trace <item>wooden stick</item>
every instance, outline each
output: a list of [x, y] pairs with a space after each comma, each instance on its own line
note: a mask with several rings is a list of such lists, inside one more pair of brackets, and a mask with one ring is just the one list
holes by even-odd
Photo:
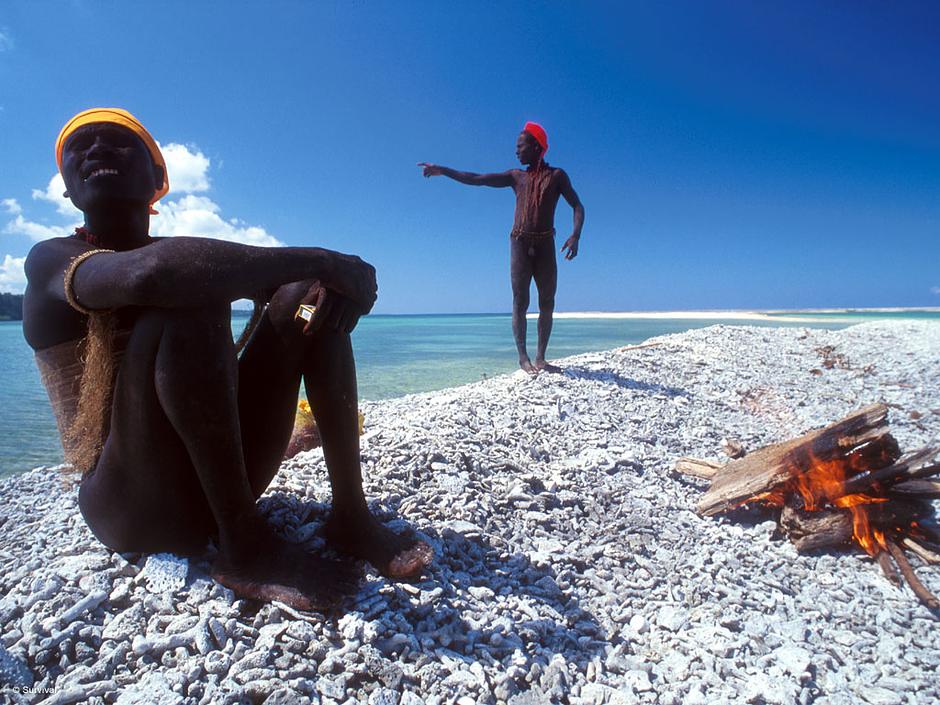
[[929, 542], [931, 543], [940, 545], [940, 532], [937, 531], [923, 523], [918, 523], [918, 530], [923, 533]]
[[917, 577], [912, 568], [906, 556], [901, 548], [889, 538], [885, 537], [885, 542], [889, 551], [900, 569], [902, 574], [919, 600], [930, 609], [940, 609], [940, 600], [929, 591]]
[[901, 540], [901, 544], [915, 554], [924, 561], [929, 564], [935, 564], [940, 563], [940, 554], [933, 552], [910, 537], [905, 537]]
[[888, 553], [881, 551], [876, 555], [876, 559], [886, 578], [897, 587], [900, 587], [901, 583], [901, 579]]
[[879, 491], [901, 482], [927, 477], [940, 473], [940, 465], [934, 461], [940, 449], [927, 447], [907, 454], [891, 465], [849, 479], [845, 482], [843, 495], [855, 494], [873, 490]]
[[885, 494], [890, 497], [915, 497], [927, 499], [935, 499], [940, 498], [940, 481], [932, 480], [919, 479], [902, 482], [889, 488]]
[[710, 480], [724, 464], [703, 459], [683, 457], [676, 461], [675, 470], [682, 474]]

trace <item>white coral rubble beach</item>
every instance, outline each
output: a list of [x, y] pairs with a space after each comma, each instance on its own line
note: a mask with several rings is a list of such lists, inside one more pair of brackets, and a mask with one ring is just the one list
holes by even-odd
[[[371, 573], [340, 618], [301, 614], [281, 605], [247, 603], [207, 578], [207, 561], [111, 553], [94, 540], [78, 512], [75, 489], [64, 489], [55, 469], [41, 468], [1, 483], [0, 562], [0, 697], [15, 703], [210, 703], [426, 705], [489, 703], [654, 704], [754, 703], [820, 705], [927, 703], [940, 699], [940, 633], [936, 618], [907, 589], [892, 586], [869, 557], [848, 551], [799, 556], [790, 544], [775, 537], [771, 513], [749, 512], [744, 522], [700, 517], [693, 510], [705, 483], [673, 474], [678, 456], [719, 457], [722, 438], [734, 437], [752, 449], [826, 424], [870, 402], [888, 403], [892, 432], [906, 451], [935, 441], [940, 434], [940, 324], [887, 322], [864, 324], [840, 331], [719, 326], [653, 339], [649, 345], [561, 359], [564, 373], [530, 379], [519, 373], [435, 393], [364, 404], [363, 469], [374, 510], [395, 527], [410, 524], [434, 546], [437, 556], [425, 581], [395, 585]], [[282, 535], [318, 550], [330, 494], [321, 452], [312, 450], [287, 461], [260, 504]], [[940, 594], [940, 566], [919, 567], [916, 572], [931, 591]], [[822, 370], [819, 351], [834, 345], [844, 364]]]

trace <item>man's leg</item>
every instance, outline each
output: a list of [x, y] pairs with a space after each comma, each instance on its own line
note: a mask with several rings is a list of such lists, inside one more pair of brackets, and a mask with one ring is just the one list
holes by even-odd
[[557, 285], [557, 264], [554, 243], [554, 238], [546, 238], [535, 246], [534, 274], [539, 300], [538, 339], [535, 366], [539, 371], [560, 372], [560, 368], [546, 362], [545, 356], [553, 324], [553, 315]]
[[534, 377], [538, 372], [528, 356], [526, 345], [527, 324], [526, 317], [529, 304], [529, 291], [533, 274], [532, 260], [529, 254], [529, 243], [524, 238], [510, 238], [511, 250], [510, 274], [513, 297], [512, 318], [512, 328], [519, 358], [519, 367]]
[[356, 579], [353, 567], [319, 559], [276, 537], [258, 515], [242, 452], [238, 411], [236, 363], [230, 334], [228, 307], [144, 311], [133, 329], [117, 380], [109, 437], [96, 469], [82, 484], [79, 503], [89, 525], [104, 543], [120, 551], [191, 551], [203, 546], [214, 528], [219, 532], [219, 555], [212, 574], [243, 597], [283, 600], [302, 608], [324, 606], [350, 590]]
[[362, 488], [358, 426], [358, 401], [355, 365], [350, 336], [325, 326], [311, 336], [302, 334], [302, 326], [292, 316], [311, 283], [303, 282], [281, 287], [273, 298], [269, 309], [245, 350], [240, 365], [242, 422], [246, 456], [249, 460], [248, 472], [256, 489], [266, 487], [277, 468], [288, 441], [296, 407], [297, 381], [285, 408], [274, 412], [290, 419], [286, 429], [271, 423], [272, 416], [262, 411], [283, 405], [282, 385], [272, 384], [272, 379], [290, 376], [292, 369], [303, 376], [306, 392], [317, 423], [333, 493], [333, 511], [325, 530], [328, 538], [337, 548], [369, 562], [383, 574], [397, 578], [413, 577], [421, 573], [433, 555], [427, 544], [392, 533], [374, 518], [368, 508]]

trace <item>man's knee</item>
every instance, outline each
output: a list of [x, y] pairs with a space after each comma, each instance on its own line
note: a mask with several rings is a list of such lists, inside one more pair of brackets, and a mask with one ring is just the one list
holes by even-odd
[[230, 331], [231, 308], [227, 302], [223, 304], [214, 304], [198, 307], [174, 308], [146, 308], [142, 309], [136, 320], [135, 326], [159, 326], [165, 330], [188, 329], [195, 329], [205, 334], [220, 328]]

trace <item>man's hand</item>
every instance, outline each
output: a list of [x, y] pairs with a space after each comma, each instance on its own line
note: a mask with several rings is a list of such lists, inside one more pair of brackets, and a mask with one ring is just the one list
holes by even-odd
[[323, 278], [322, 283], [352, 302], [359, 310], [359, 315], [365, 315], [371, 310], [377, 297], [376, 271], [374, 267], [355, 255], [349, 255], [333, 252], [333, 262], [329, 276]]
[[561, 248], [561, 252], [565, 254], [565, 259], [572, 260], [577, 256], [579, 245], [579, 238], [573, 235], [568, 238]]
[[417, 164], [418, 166], [423, 167], [423, 176], [428, 177], [434, 176], [438, 176], [443, 174], [442, 167], [437, 165], [423, 162]]
[[324, 287], [320, 287], [315, 291], [311, 289], [300, 303], [316, 306], [313, 317], [303, 326], [303, 334], [312, 335], [325, 326], [330, 329], [339, 332], [351, 333], [356, 326], [362, 314], [356, 304], [349, 299]]
[[[349, 333], [355, 328], [363, 312], [354, 302], [333, 290], [328, 289], [318, 280], [305, 280], [285, 285], [279, 288], [271, 299], [267, 314], [283, 339], [288, 340], [297, 335], [298, 330], [305, 335], [312, 335], [322, 329], [326, 329]], [[315, 310], [312, 317], [305, 321], [297, 317], [298, 308], [302, 305], [314, 306]]]

